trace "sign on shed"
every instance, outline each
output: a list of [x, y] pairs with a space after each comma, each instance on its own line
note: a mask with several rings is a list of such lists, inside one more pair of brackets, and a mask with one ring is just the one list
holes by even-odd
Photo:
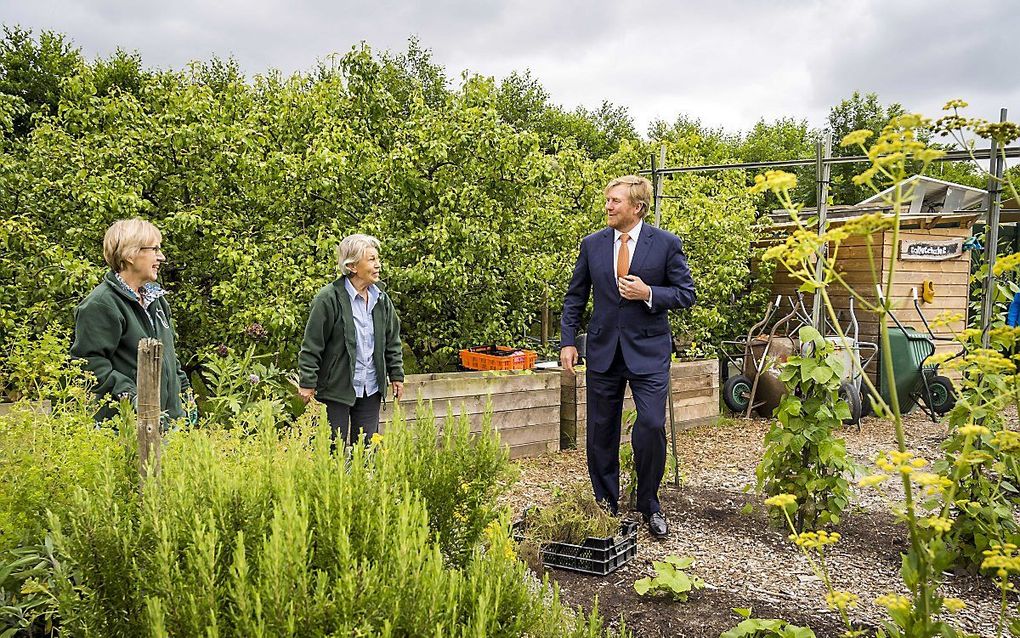
[[939, 261], [953, 259], [963, 256], [963, 238], [954, 238], [947, 240], [921, 240], [905, 239], [900, 241], [900, 252], [899, 256], [901, 260], [916, 261]]

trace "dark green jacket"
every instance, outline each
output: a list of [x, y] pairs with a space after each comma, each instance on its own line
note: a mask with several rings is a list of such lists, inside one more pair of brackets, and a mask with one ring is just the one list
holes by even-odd
[[[163, 343], [163, 355], [160, 398], [162, 410], [172, 419], [184, 416], [180, 393], [190, 386], [175, 351], [175, 342], [169, 306], [164, 296], [156, 299], [145, 309], [120, 283], [114, 273], [110, 270], [99, 285], [76, 307], [74, 338], [70, 352], [72, 356], [87, 360], [85, 368], [95, 375], [98, 383], [95, 390], [97, 395], [116, 399], [125, 394], [136, 396], [137, 348], [141, 338], [157, 338]], [[113, 412], [105, 406], [97, 415], [98, 420], [109, 418]]]
[[[298, 359], [300, 387], [316, 389], [316, 398], [351, 405], [355, 403], [354, 377], [356, 358], [356, 331], [350, 297], [343, 277], [320, 289], [311, 302], [310, 313]], [[385, 399], [388, 381], [404, 381], [399, 319], [389, 296], [380, 288], [379, 297], [372, 311], [374, 330], [374, 343], [373, 360], [380, 392]]]

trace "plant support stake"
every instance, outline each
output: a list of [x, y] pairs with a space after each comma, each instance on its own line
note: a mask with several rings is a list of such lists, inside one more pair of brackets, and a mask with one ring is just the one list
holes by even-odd
[[[989, 333], [997, 293], [997, 288], [994, 270], [997, 254], [998, 235], [1000, 215], [1001, 187], [1004, 169], [1004, 160], [1000, 154], [996, 140], [992, 138], [989, 155], [990, 159], [988, 187], [988, 198], [986, 226], [987, 235], [986, 240], [986, 258], [987, 272], [984, 283], [981, 311], [982, 347], [988, 349], [990, 337]], [[1000, 122], [1006, 122], [1007, 109], [1003, 107], [1000, 111]]]
[[161, 414], [160, 389], [163, 352], [163, 345], [158, 339], [145, 338], [139, 341], [137, 359], [137, 429], [140, 475], [143, 480], [150, 476], [157, 476], [160, 470], [161, 444], [160, 418]]

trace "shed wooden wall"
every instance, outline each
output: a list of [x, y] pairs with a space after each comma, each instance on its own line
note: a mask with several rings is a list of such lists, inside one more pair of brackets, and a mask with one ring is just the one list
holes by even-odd
[[[949, 337], [965, 328], [968, 309], [969, 281], [971, 264], [969, 251], [965, 251], [961, 257], [942, 261], [914, 261], [896, 260], [895, 283], [890, 295], [897, 305], [894, 315], [905, 325], [924, 331], [913, 304], [911, 289], [917, 288], [919, 295], [923, 280], [931, 280], [934, 284], [935, 297], [933, 303], [921, 303], [922, 312], [929, 322], [942, 313], [948, 312], [961, 315], [963, 319], [946, 326], [933, 330], [938, 337]], [[865, 237], [851, 237], [841, 246], [836, 262], [836, 270], [854, 289], [871, 302], [876, 300], [876, 292], [867, 254], [867, 243]], [[965, 239], [971, 235], [971, 229], [958, 227], [921, 230], [900, 230], [899, 240], [942, 240], [960, 237]], [[894, 249], [892, 232], [888, 231], [873, 237], [873, 253], [883, 281], [887, 275], [887, 262]], [[772, 287], [772, 295], [795, 295], [800, 283], [791, 277], [782, 266], [777, 266]], [[877, 315], [860, 311], [860, 304], [856, 305], [862, 340], [878, 342], [879, 320]], [[829, 295], [835, 309], [846, 311], [849, 307], [849, 295], [838, 283], [829, 287]], [[960, 347], [952, 343], [937, 343], [937, 351], [957, 352]], [[805, 301], [810, 311], [812, 295], [805, 295]], [[889, 319], [889, 325], [895, 324]]]

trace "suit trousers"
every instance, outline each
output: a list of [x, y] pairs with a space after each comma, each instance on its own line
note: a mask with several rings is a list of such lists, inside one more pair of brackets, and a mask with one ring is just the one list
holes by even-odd
[[377, 392], [369, 396], [356, 398], [353, 406], [331, 401], [323, 401], [326, 407], [328, 420], [331, 430], [331, 439], [334, 448], [339, 434], [345, 445], [351, 445], [358, 440], [367, 440], [379, 430], [379, 425], [381, 402], [381, 392]]
[[586, 370], [587, 396], [586, 450], [589, 473], [596, 501], [607, 502], [614, 512], [618, 510], [619, 492], [619, 455], [623, 402], [626, 383], [630, 385], [637, 413], [631, 436], [631, 441], [637, 478], [637, 509], [647, 516], [660, 510], [658, 492], [665, 469], [666, 451], [665, 414], [669, 380], [669, 369], [645, 375], [634, 375], [627, 367], [619, 344], [612, 365], [604, 374]]

